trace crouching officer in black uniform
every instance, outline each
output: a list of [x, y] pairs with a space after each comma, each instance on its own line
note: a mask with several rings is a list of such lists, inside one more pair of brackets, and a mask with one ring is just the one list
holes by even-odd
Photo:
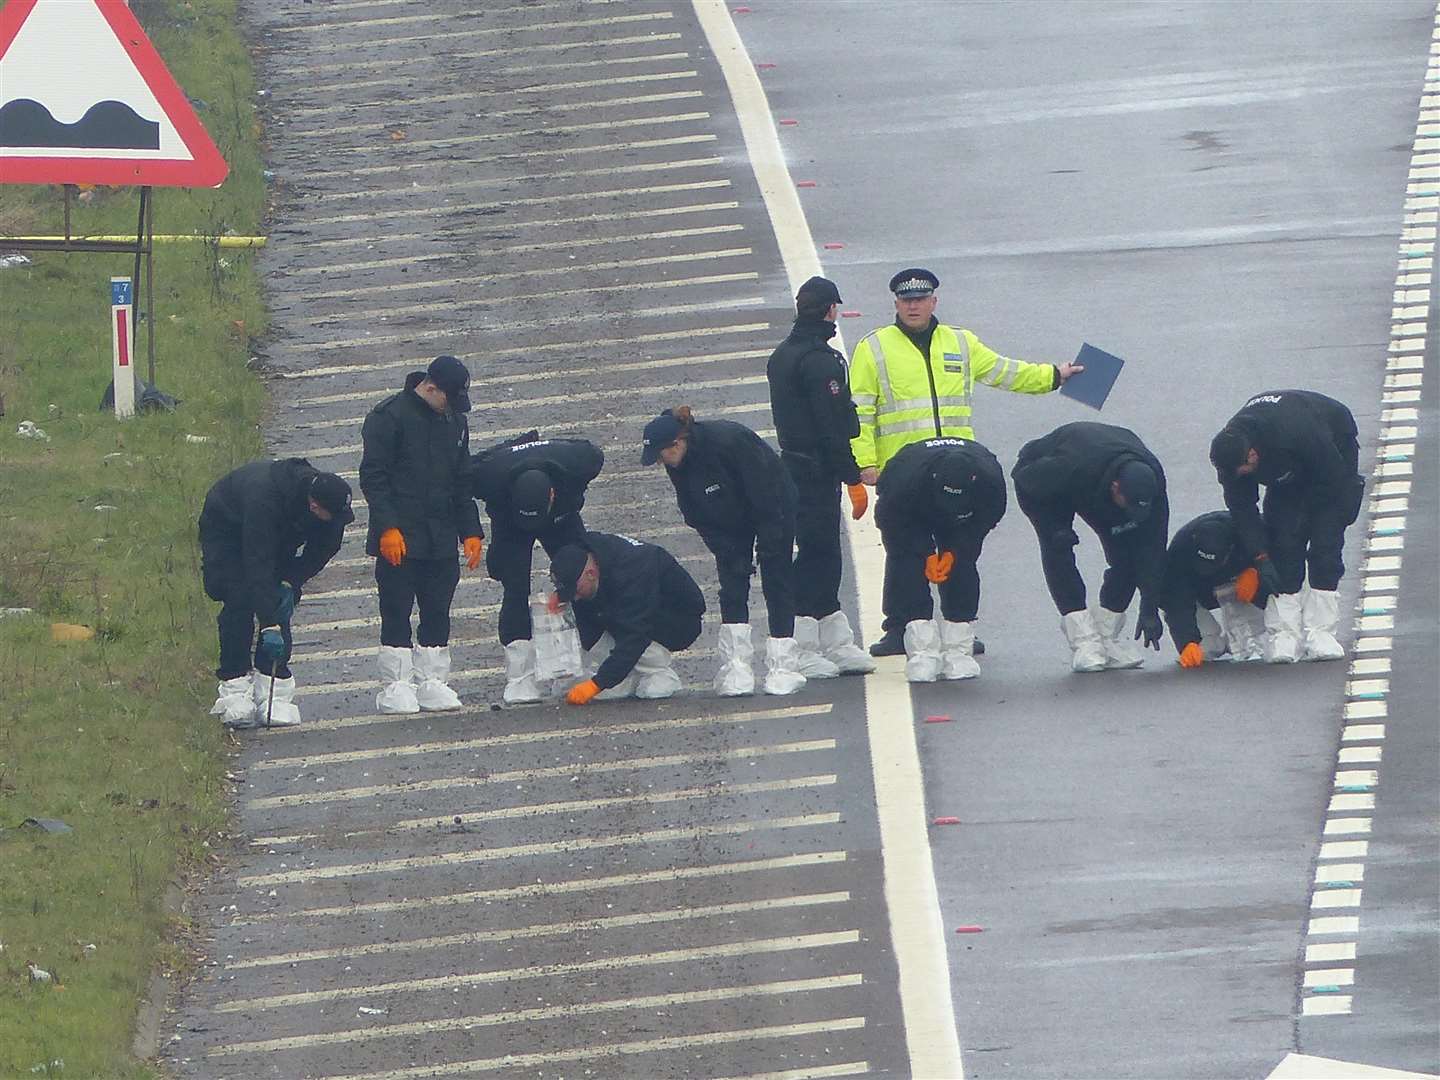
[[781, 458], [797, 490], [797, 513], [795, 567], [797, 617], [795, 635], [801, 655], [801, 673], [810, 678], [828, 678], [840, 673], [869, 673], [875, 666], [856, 641], [839, 599], [842, 570], [840, 484], [845, 483], [854, 519], [863, 515], [869, 501], [849, 441], [860, 432], [844, 356], [827, 343], [836, 333], [835, 319], [841, 299], [834, 282], [814, 276], [801, 286], [796, 297], [797, 316], [788, 338], [771, 354], [767, 367], [772, 409]]
[[[985, 538], [1006, 512], [1006, 489], [1002, 466], [990, 451], [972, 440], [945, 437], [909, 444], [892, 457], [878, 479], [875, 517], [886, 552], [883, 602], [885, 634], [902, 633], [905, 647], [907, 679], [918, 682], [974, 678], [980, 670], [974, 658], [974, 622], [978, 612], [980, 584], [977, 564]], [[942, 617], [938, 629], [934, 620], [930, 582], [939, 586]]]
[[[374, 556], [381, 622], [379, 660], [382, 688], [375, 701], [380, 712], [406, 713], [459, 707], [461, 701], [448, 684], [451, 662], [449, 646], [450, 606], [459, 578], [457, 546], [462, 546], [469, 570], [477, 569], [481, 558], [483, 532], [470, 490], [468, 438], [468, 369], [454, 356], [437, 357], [426, 371], [409, 373], [403, 390], [374, 407], [363, 424], [359, 483], [370, 507], [366, 553]], [[418, 603], [419, 625], [412, 653], [410, 616]]]
[[608, 697], [669, 698], [682, 686], [673, 666], [673, 653], [688, 648], [700, 635], [705, 604], [700, 588], [665, 549], [621, 535], [587, 531], [582, 543], [561, 548], [551, 560], [551, 574], [556, 588], [549, 605], [556, 612], [563, 603], [572, 603], [580, 640], [588, 655], [606, 653], [592, 677], [573, 686], [566, 696], [569, 704], [584, 705], [606, 690]]
[[681, 406], [656, 416], [643, 430], [642, 464], [664, 463], [685, 522], [697, 531], [716, 560], [722, 623], [717, 644], [721, 662], [714, 680], [715, 691], [724, 697], [754, 693], [753, 650], [748, 603], [750, 580], [758, 558], [768, 617], [766, 694], [792, 694], [805, 686], [794, 637], [795, 607], [792, 557], [795, 528], [795, 491], [775, 452], [750, 429], [728, 420], [695, 421], [689, 406]]
[[[232, 728], [254, 727], [267, 721], [276, 726], [291, 726], [301, 721], [294, 702], [295, 682], [288, 665], [291, 648], [291, 617], [304, 585], [326, 565], [341, 546], [344, 527], [354, 520], [349, 484], [336, 475], [317, 471], [305, 459], [251, 462], [222, 477], [208, 492], [199, 520], [203, 583], [208, 597], [223, 604], [217, 620], [220, 649], [217, 699], [210, 712]], [[261, 629], [258, 645], [254, 640], [257, 619]], [[255, 646], [252, 672], [251, 645]]]
[[[1144, 660], [1131, 641], [1122, 639], [1125, 612], [1138, 587], [1142, 599], [1134, 638], [1157, 650], [1164, 629], [1157, 609], [1168, 535], [1168, 505], [1163, 467], [1137, 435], [1125, 428], [1092, 422], [1074, 422], [1024, 445], [1012, 470], [1018, 504], [1030, 520], [1038, 536], [1047, 586], [1062, 617], [1062, 627], [1072, 652], [1072, 670], [1081, 672], [1140, 667]], [[1076, 565], [1074, 548], [1080, 541], [1072, 526], [1077, 513], [1100, 538], [1107, 564], [1097, 608], [1087, 612], [1085, 586]]]
[[1201, 666], [1207, 659], [1260, 660], [1264, 601], [1257, 571], [1245, 551], [1228, 511], [1213, 511], [1193, 519], [1177, 531], [1168, 548], [1160, 602], [1183, 668], [1192, 669]]
[[[1274, 663], [1339, 659], [1345, 654], [1335, 635], [1339, 617], [1337, 587], [1344, 572], [1343, 553], [1344, 531], [1358, 519], [1364, 495], [1364, 478], [1358, 474], [1358, 436], [1353, 414], [1341, 402], [1308, 390], [1276, 390], [1253, 396], [1212, 440], [1210, 457], [1247, 554], [1254, 560], [1269, 595], [1265, 612], [1267, 660]], [[1263, 514], [1257, 509], [1258, 485], [1266, 485]], [[1301, 596], [1308, 561], [1309, 587]]]
[[588, 440], [569, 438], [542, 438], [534, 431], [476, 454], [472, 460], [472, 494], [485, 502], [491, 525], [486, 564], [489, 576], [503, 585], [498, 631], [505, 654], [506, 670], [505, 703], [540, 701], [529, 601], [533, 548], [537, 540], [550, 558], [563, 546], [581, 542], [585, 532], [581, 514], [587, 488], [603, 468], [604, 452]]

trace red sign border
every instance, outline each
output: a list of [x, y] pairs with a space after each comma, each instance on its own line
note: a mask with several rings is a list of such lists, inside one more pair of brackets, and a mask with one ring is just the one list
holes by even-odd
[[[219, 187], [228, 173], [228, 166], [181, 89], [134, 16], [122, 0], [93, 0], [194, 160], [87, 157], [7, 157], [4, 147], [0, 147], [0, 184], [100, 184], [122, 186]], [[4, 56], [38, 0], [9, 0], [0, 11], [0, 63]]]

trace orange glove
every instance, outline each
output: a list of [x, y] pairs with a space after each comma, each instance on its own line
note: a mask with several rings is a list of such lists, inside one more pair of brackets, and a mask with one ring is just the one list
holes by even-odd
[[1191, 642], [1180, 653], [1178, 662], [1182, 668], [1189, 669], [1199, 668], [1204, 662], [1205, 658], [1202, 647], [1197, 643]]
[[576, 705], [586, 705], [600, 693], [601, 689], [592, 678], [574, 686], [567, 692], [566, 699], [569, 704]]
[[925, 575], [928, 581], [937, 584], [947, 581], [954, 564], [954, 553], [947, 551], [929, 555], [926, 560], [925, 569]]
[[868, 492], [863, 484], [852, 484], [847, 486], [847, 492], [852, 505], [851, 515], [854, 520], [861, 520], [868, 506]]
[[1243, 603], [1252, 603], [1258, 593], [1260, 582], [1258, 570], [1254, 567], [1249, 567], [1240, 573], [1235, 580], [1235, 593], [1237, 600]]
[[473, 536], [465, 538], [463, 542], [463, 549], [468, 569], [473, 571], [480, 565], [483, 549], [483, 541], [481, 537]]
[[399, 529], [392, 527], [381, 534], [379, 541], [380, 555], [393, 566], [398, 567], [404, 559], [407, 550], [403, 536]]

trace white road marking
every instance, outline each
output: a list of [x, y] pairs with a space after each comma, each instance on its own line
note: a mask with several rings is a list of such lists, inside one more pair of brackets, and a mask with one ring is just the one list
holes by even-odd
[[674, 867], [651, 871], [545, 882], [437, 895], [308, 909], [304, 908], [234, 917], [230, 925], [246, 925], [304, 918], [354, 917], [398, 911], [406, 912], [495, 901], [519, 900], [635, 886], [661, 886], [678, 882], [739, 874], [783, 871], [790, 874], [810, 868], [837, 865], [848, 861], [844, 851], [823, 851], [813, 853], [721, 863]]
[[246, 806], [251, 809], [303, 806], [421, 792], [485, 786], [496, 783], [530, 782], [555, 778], [721, 761], [834, 750], [835, 740], [811, 740], [797, 742], [583, 763], [558, 766], [511, 770], [479, 776], [450, 776], [406, 783], [378, 785], [263, 797], [248, 800]]
[[[460, 1075], [489, 1070], [517, 1068], [554, 1062], [595, 1060], [616, 1056], [648, 1053], [765, 1039], [789, 1038], [812, 1034], [861, 1029], [867, 1023], [862, 1016], [842, 1019], [661, 1038], [609, 1044], [595, 1044], [571, 1050], [540, 1052], [435, 1065], [428, 1065], [377, 1073], [332, 1076], [327, 1080], [410, 1080], [414, 1078]], [[800, 1071], [799, 1076], [853, 1075], [853, 1071], [844, 1074]]]
[[1337, 942], [1306, 945], [1305, 957], [1306, 963], [1318, 963], [1351, 960], [1356, 959], [1356, 944], [1352, 942]]
[[851, 1062], [829, 1065], [820, 1065], [776, 1072], [768, 1072], [761, 1074], [753, 1074], [743, 1077], [727, 1077], [720, 1080], [821, 1080], [832, 1077], [862, 1075], [870, 1072], [869, 1062]]
[[1314, 880], [1318, 883], [1346, 882], [1363, 880], [1365, 867], [1363, 863], [1336, 863], [1317, 866]]
[[585, 972], [615, 970], [638, 966], [652, 966], [717, 958], [783, 952], [851, 944], [860, 940], [857, 930], [756, 939], [731, 943], [637, 954], [615, 955], [588, 961], [544, 965], [415, 979], [229, 1001], [215, 1007], [220, 1012], [238, 1012], [392, 994], [482, 985], [558, 975], [565, 976]]
[[[208, 1056], [225, 1056], [416, 1035], [428, 1035], [445, 1031], [467, 1031], [473, 1028], [623, 1010], [660, 1009], [681, 1005], [737, 1000], [751, 997], [797, 994], [859, 986], [864, 980], [859, 973], [811, 979], [706, 989], [591, 1002], [581, 1002], [494, 1013], [445, 1018], [436, 1017], [417, 1022], [255, 1041], [220, 1046], [208, 1051]], [[813, 1074], [809, 1075], [848, 1075], [843, 1073]]]
[[1375, 770], [1340, 770], [1336, 772], [1334, 786], [1340, 788], [1353, 786], [1373, 788], [1377, 783], [1379, 773]]
[[[389, 25], [452, 20], [460, 21], [462, 17], [452, 11], [440, 14], [410, 15], [345, 21], [317, 22], [271, 27], [268, 32], [278, 34], [344, 30]], [[487, 18], [504, 14], [529, 13], [538, 10], [557, 8], [569, 8], [574, 6], [564, 0], [542, 1], [521, 5], [492, 8], [486, 12]], [[330, 3], [323, 10], [327, 13], [359, 7], [376, 7], [404, 3], [408, 0], [362, 0], [358, 3]], [[616, 0], [581, 0], [586, 3], [610, 3]]]
[[[490, 59], [494, 57], [579, 50], [596, 53], [610, 46], [657, 43], [680, 40], [683, 35], [676, 33], [651, 33], [646, 34], [572, 41], [537, 43], [460, 52], [453, 54], [455, 60]], [[412, 56], [398, 59], [381, 59], [355, 60], [329, 64], [307, 65], [306, 73], [367, 71], [400, 67], [413, 68], [416, 62]], [[314, 84], [319, 87], [327, 84]]]
[[1326, 916], [1324, 917], [1311, 917], [1307, 927], [1307, 936], [1323, 936], [1337, 934], [1354, 935], [1358, 933], [1359, 927], [1359, 916]]
[[1378, 741], [1385, 739], [1385, 724], [1351, 724], [1342, 729], [1342, 742]]
[[1354, 889], [1333, 888], [1318, 890], [1312, 895], [1311, 910], [1359, 907], [1361, 902], [1363, 890]]
[[1314, 969], [1305, 971], [1303, 985], [1306, 987], [1352, 985], [1354, 980], [1354, 971], [1350, 968], [1332, 968], [1330, 969]]
[[549, 32], [562, 29], [579, 29], [598, 26], [673, 19], [672, 12], [654, 12], [583, 20], [572, 20], [486, 28], [389, 38], [378, 38], [359, 43], [352, 41], [325, 41], [309, 44], [306, 49], [310, 53], [344, 51], [356, 52], [363, 48], [381, 48], [407, 44], [437, 42], [501, 34], [515, 34], [529, 32]]
[[1370, 818], [1338, 817], [1330, 817], [1325, 822], [1323, 832], [1325, 836], [1357, 835], [1370, 834], [1372, 822]]
[[1382, 757], [1382, 748], [1377, 746], [1347, 747], [1342, 746], [1338, 755], [1339, 764], [1355, 764], [1380, 761]]
[[[1302, 1015], [1341, 1015], [1351, 1013], [1352, 997], [1347, 995], [1307, 996], [1302, 1003]], [[1353, 1072], [1344, 1073], [1346, 1080], [1357, 1080], [1365, 1074]], [[1315, 1074], [1307, 1073], [1307, 1080], [1315, 1080]]]
[[[866, 714], [883, 858], [886, 905], [899, 976], [899, 986], [911, 1072], [919, 1077], [958, 1077], [964, 1074], [947, 958], [947, 950], [929, 844], [922, 777], [913, 727], [913, 704], [899, 664], [882, 662], [877, 672], [865, 679]], [[693, 0], [695, 12], [730, 90], [746, 149], [770, 217], [793, 293], [808, 277], [822, 273], [815, 245], [786, 162], [765, 91], [723, 0]], [[859, 630], [879, 625], [881, 570], [877, 531], [871, 514], [859, 522], [848, 521], [859, 600]], [[837, 336], [834, 347], [845, 352], [843, 341]]]
[[1388, 704], [1384, 701], [1362, 701], [1347, 701], [1343, 708], [1343, 716], [1347, 720], [1380, 718], [1388, 714]]
[[[1435, 1080], [1435, 1074], [1422, 1074], [1300, 1054], [1289, 1053], [1264, 1080]], [[1338, 997], [1335, 1004], [1343, 1004], [1343, 1008], [1330, 1008], [1323, 1011], [1331, 1012], [1350, 1012], [1350, 997]], [[1328, 998], [1306, 998], [1307, 1007], [1312, 1002], [1323, 1006]]]
[[1322, 843], [1319, 855], [1319, 859], [1341, 859], [1364, 858], [1368, 852], [1368, 841], [1331, 841]]
[[381, 142], [327, 148], [327, 154], [333, 157], [342, 155], [413, 154], [419, 150], [446, 149], [526, 136], [560, 135], [588, 131], [599, 131], [609, 135], [619, 129], [680, 124], [709, 120], [711, 116], [706, 110], [687, 113], [671, 113], [652, 116], [562, 125], [547, 125], [522, 132], [501, 132]]
[[851, 899], [848, 891], [818, 894], [805, 894], [708, 905], [692, 906], [511, 928], [469, 932], [398, 941], [271, 954], [224, 964], [227, 970], [243, 969], [335, 959], [349, 959], [395, 952], [457, 947], [579, 933], [593, 933], [609, 929], [695, 920], [727, 915], [844, 903]]

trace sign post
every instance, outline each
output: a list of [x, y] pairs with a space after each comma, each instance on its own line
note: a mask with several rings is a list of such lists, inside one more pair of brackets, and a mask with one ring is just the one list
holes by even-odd
[[122, 419], [132, 416], [135, 411], [135, 379], [133, 361], [133, 324], [132, 320], [133, 280], [127, 277], [111, 277], [111, 315], [114, 406], [116, 417]]

